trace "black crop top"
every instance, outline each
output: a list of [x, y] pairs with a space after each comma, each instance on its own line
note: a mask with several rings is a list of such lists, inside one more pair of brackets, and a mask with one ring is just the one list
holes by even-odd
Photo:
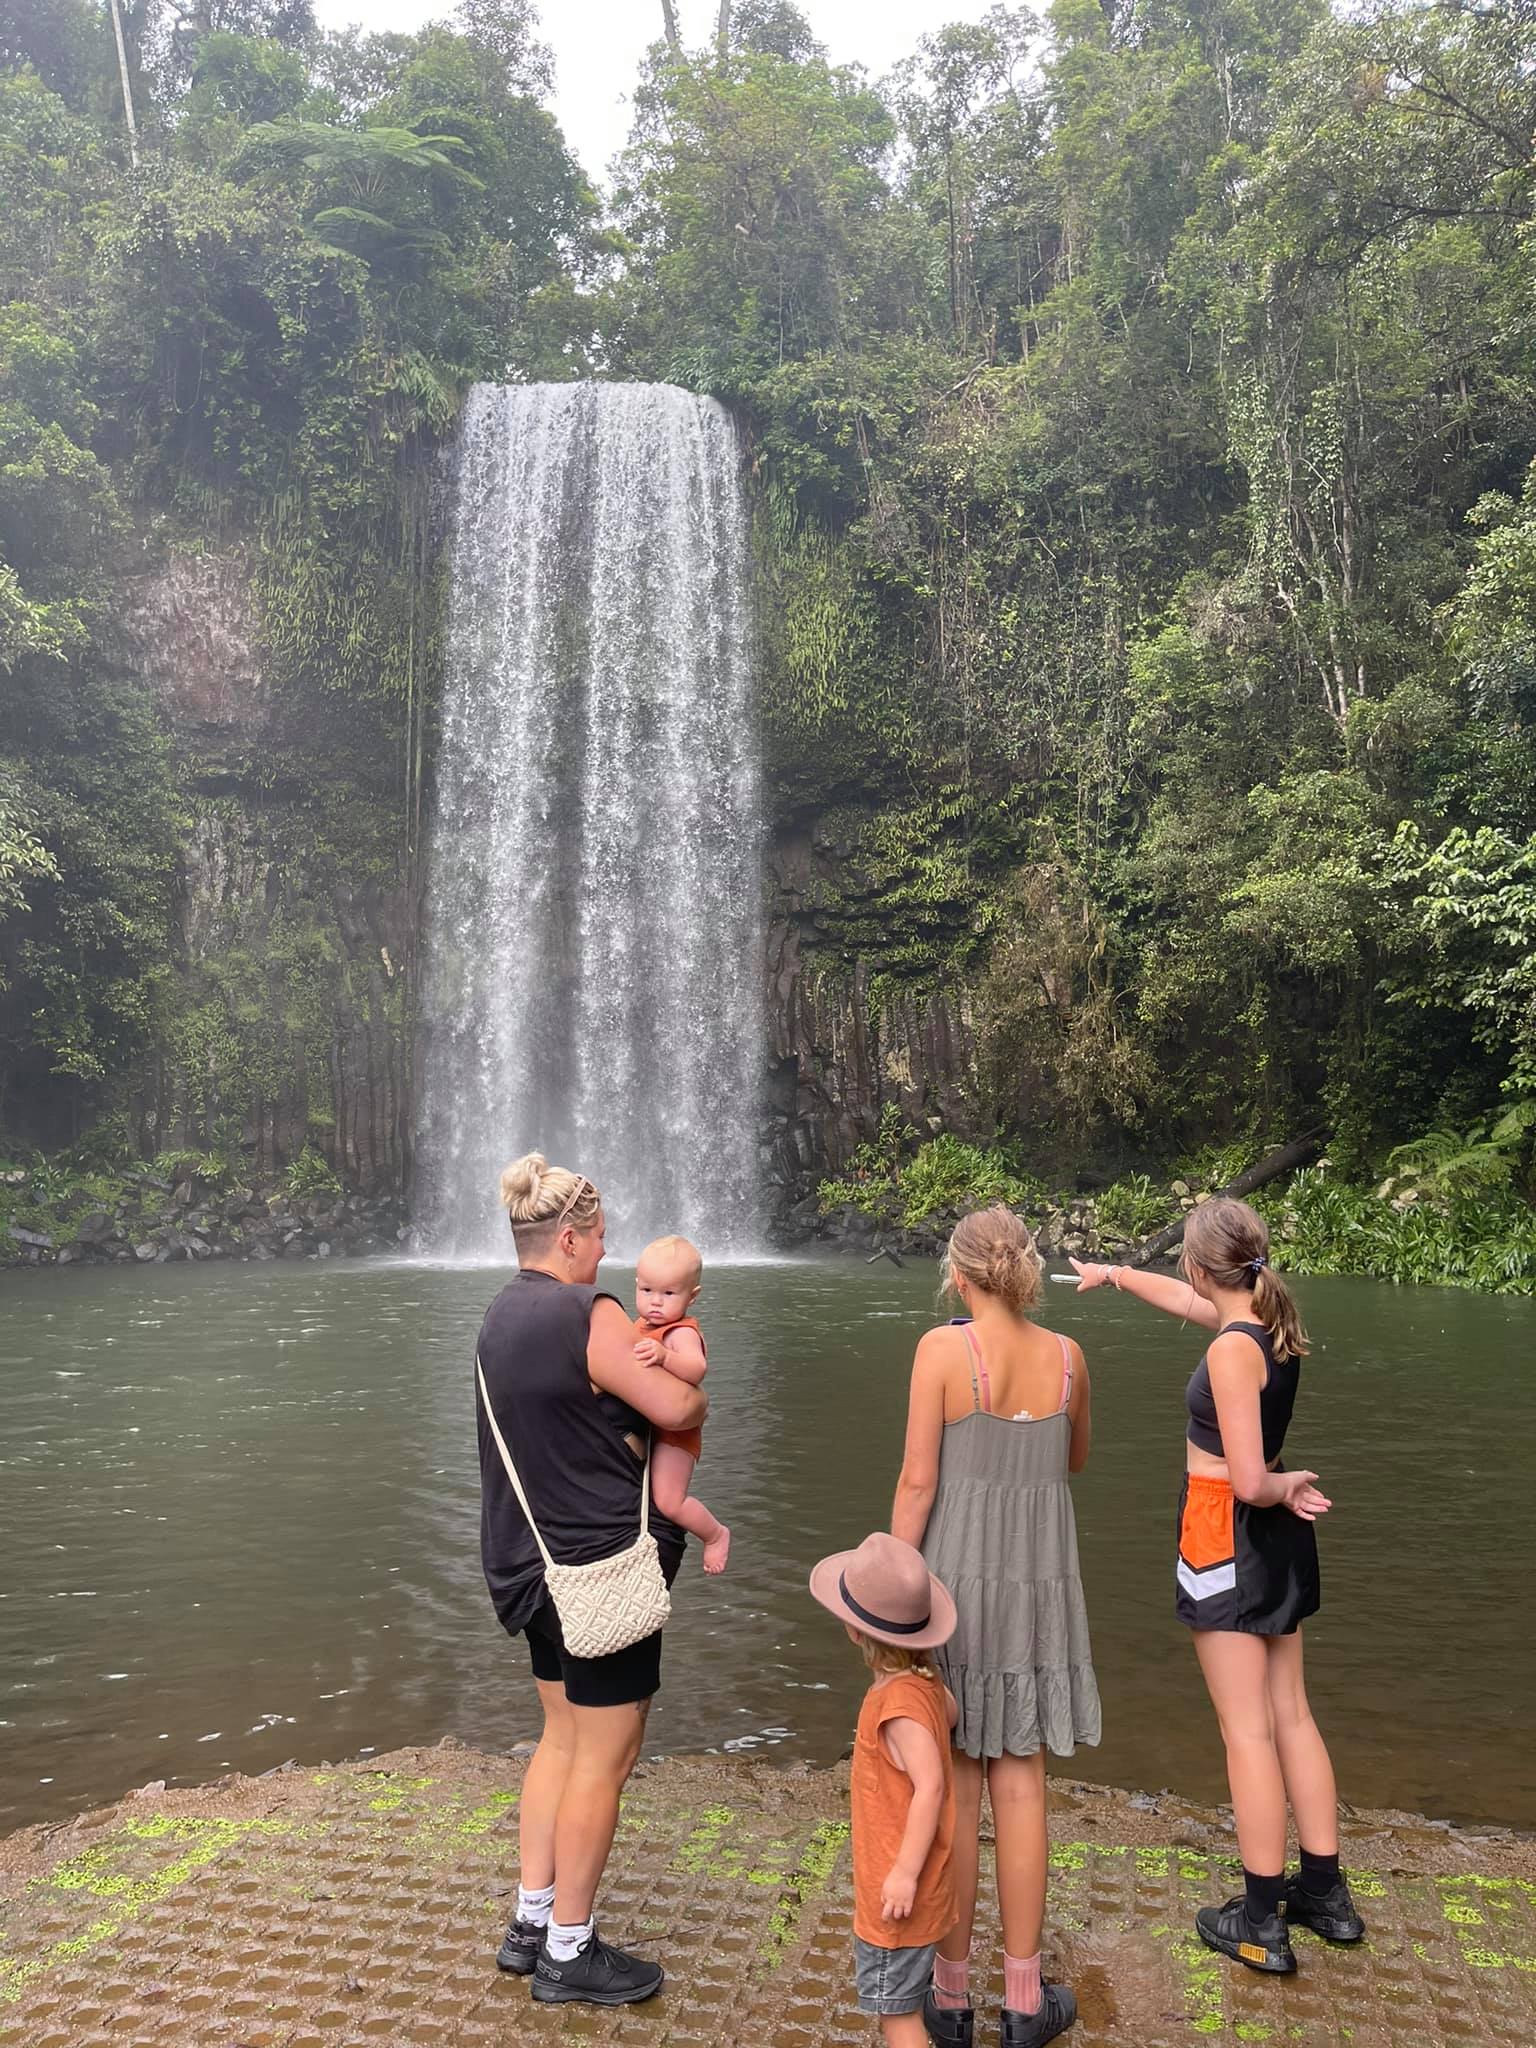
[[[1259, 1394], [1264, 1463], [1269, 1467], [1281, 1453], [1299, 1387], [1300, 1359], [1291, 1357], [1277, 1362], [1270, 1334], [1257, 1322], [1235, 1321], [1224, 1326], [1218, 1335], [1237, 1330], [1251, 1337], [1261, 1348], [1266, 1362], [1266, 1376]], [[1189, 1418], [1187, 1440], [1215, 1457], [1225, 1457], [1206, 1354], [1187, 1383], [1186, 1402]]]

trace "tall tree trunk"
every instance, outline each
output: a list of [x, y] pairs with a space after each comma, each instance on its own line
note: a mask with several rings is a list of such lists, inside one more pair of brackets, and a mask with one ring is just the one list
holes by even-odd
[[729, 56], [731, 19], [731, 0], [720, 0], [718, 15], [716, 39], [717, 59], [721, 68], [725, 65]]
[[111, 12], [117, 51], [122, 95], [129, 146], [130, 162], [133, 168], [137, 168], [137, 132], [127, 54], [119, 0], [111, 0]]
[[682, 56], [682, 46], [674, 0], [662, 0], [662, 7], [666, 39], [670, 50], [676, 56]]

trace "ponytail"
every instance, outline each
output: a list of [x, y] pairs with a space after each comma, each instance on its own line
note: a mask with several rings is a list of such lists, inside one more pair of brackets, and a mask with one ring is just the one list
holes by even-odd
[[1286, 1281], [1266, 1264], [1257, 1271], [1253, 1292], [1255, 1319], [1270, 1336], [1276, 1356], [1281, 1359], [1306, 1357], [1310, 1347], [1297, 1305]]

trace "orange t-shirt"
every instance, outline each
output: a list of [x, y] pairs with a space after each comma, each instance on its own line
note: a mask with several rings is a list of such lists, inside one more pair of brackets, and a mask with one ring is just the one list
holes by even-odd
[[[939, 1941], [953, 1927], [957, 1912], [951, 1860], [955, 1822], [950, 1729], [946, 1692], [940, 1680], [903, 1671], [871, 1686], [863, 1702], [856, 1731], [850, 1786], [856, 1936], [882, 1949], [916, 1947]], [[917, 1884], [911, 1915], [903, 1920], [882, 1919], [881, 1889], [899, 1853], [912, 1799], [912, 1780], [888, 1755], [880, 1739], [882, 1725], [896, 1719], [909, 1719], [932, 1731], [943, 1764], [944, 1792], [936, 1833]]]
[[[642, 1318], [635, 1318], [635, 1331], [637, 1340], [648, 1337], [664, 1343], [668, 1334], [679, 1329], [692, 1330], [698, 1337], [707, 1359], [707, 1349], [701, 1328], [696, 1320], [690, 1317], [685, 1317], [663, 1326], [650, 1325]], [[702, 1428], [697, 1427], [683, 1431], [654, 1430], [655, 1442], [672, 1444], [684, 1450], [697, 1462], [702, 1453]]]

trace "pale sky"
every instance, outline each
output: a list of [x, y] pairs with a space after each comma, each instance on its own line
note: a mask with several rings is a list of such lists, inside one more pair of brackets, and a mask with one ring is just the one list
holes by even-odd
[[[569, 144], [591, 177], [602, 178], [611, 159], [628, 138], [629, 98], [644, 51], [662, 32], [661, 0], [541, 0], [542, 38], [554, 51], [558, 75], [554, 109]], [[862, 62], [875, 80], [911, 53], [921, 37], [952, 21], [981, 19], [993, 0], [800, 0], [801, 9], [834, 62]], [[359, 22], [374, 30], [413, 30], [429, 19], [449, 17], [455, 0], [316, 0], [316, 14], [324, 26], [337, 27]], [[677, 0], [684, 39], [691, 45], [704, 44], [712, 31], [717, 0]]]

